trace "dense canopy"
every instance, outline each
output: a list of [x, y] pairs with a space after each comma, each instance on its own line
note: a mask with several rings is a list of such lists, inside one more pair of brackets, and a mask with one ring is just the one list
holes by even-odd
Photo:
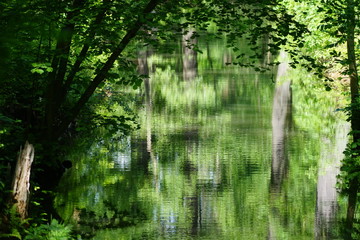
[[[138, 58], [151, 52], [173, 54], [179, 51], [179, 41], [184, 54], [192, 57], [182, 59], [184, 65], [197, 65], [197, 54], [210, 54], [209, 43], [219, 41], [231, 54], [224, 64], [239, 67], [247, 67], [261, 73], [272, 71], [280, 64], [276, 56], [282, 51], [288, 51], [291, 66], [304, 68], [317, 77], [317, 81], [328, 90], [334, 89], [348, 96], [349, 105], [346, 109], [352, 129], [352, 137], [343, 166], [341, 186], [349, 196], [349, 205], [346, 225], [351, 229], [357, 200], [358, 180], [358, 156], [360, 149], [360, 115], [358, 100], [358, 84], [357, 61], [359, 57], [358, 44], [358, 0], [327, 1], [321, 0], [236, 1], [230, 0], [186, 0], [182, 1], [166, 0], [74, 0], [70, 1], [56, 0], [5, 0], [0, 3], [0, 24], [2, 28], [0, 39], [0, 166], [9, 174], [0, 175], [1, 209], [11, 209], [7, 192], [11, 188], [12, 176], [15, 170], [18, 148], [28, 141], [35, 146], [35, 160], [31, 170], [31, 183], [43, 190], [54, 190], [69, 163], [65, 157], [67, 147], [81, 134], [92, 132], [102, 128], [123, 138], [142, 126], [135, 105], [140, 102], [125, 92], [130, 89], [148, 88], [150, 72], [143, 68], [146, 60]], [[46, 194], [44, 208], [49, 213], [53, 211], [52, 197]], [[188, 72], [183, 68], [184, 79], [192, 79], [197, 73]], [[9, 217], [4, 217], [5, 227]], [[1, 214], [8, 216], [10, 210]], [[217, 63], [207, 62], [212, 66]]]

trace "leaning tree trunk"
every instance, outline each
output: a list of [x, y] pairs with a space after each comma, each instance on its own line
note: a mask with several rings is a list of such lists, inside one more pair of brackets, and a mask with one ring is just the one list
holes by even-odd
[[31, 167], [34, 157], [34, 148], [32, 144], [30, 144], [26, 141], [24, 148], [20, 148], [20, 152], [18, 157], [15, 171], [12, 184], [12, 189], [11, 200], [16, 206], [21, 219], [25, 219], [27, 217], [27, 213], [29, 198], [30, 177]]
[[111, 54], [100, 70], [87, 87], [71, 110], [68, 113], [68, 117], [63, 120], [60, 125], [57, 129], [57, 132], [53, 135], [53, 139], [57, 139], [67, 128], [68, 126], [77, 116], [88, 101], [100, 84], [105, 81], [108, 73], [113, 66], [114, 63], [119, 57], [128, 45], [132, 39], [136, 37], [138, 32], [144, 24], [144, 19], [146, 19], [150, 22], [152, 18], [150, 15], [155, 8], [163, 1], [161, 0], [150, 0], [147, 5], [143, 11], [142, 15], [139, 15], [137, 21], [133, 25], [127, 32], [118, 45], [116, 46]]

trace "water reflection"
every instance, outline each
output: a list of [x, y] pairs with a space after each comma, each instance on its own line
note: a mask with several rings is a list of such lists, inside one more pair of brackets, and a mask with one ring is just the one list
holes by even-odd
[[[56, 202], [59, 213], [66, 221], [75, 223], [81, 235], [97, 239], [295, 239], [313, 239], [322, 234], [335, 214], [336, 199], [333, 183], [336, 171], [329, 170], [325, 175], [321, 175], [323, 162], [329, 164], [329, 149], [333, 146], [335, 121], [321, 125], [329, 132], [313, 134], [311, 126], [306, 129], [297, 129], [302, 123], [302, 113], [293, 111], [290, 78], [284, 78], [285, 71], [280, 64], [276, 85], [271, 80], [271, 76], [277, 73], [258, 73], [253, 70], [234, 67], [226, 67], [223, 61], [233, 58], [221, 43], [210, 48], [206, 43], [207, 51], [190, 64], [185, 63], [183, 55], [169, 57], [177, 60], [145, 51], [138, 53], [139, 72], [150, 77], [144, 79], [144, 90], [133, 93], [144, 98], [139, 112], [142, 128], [130, 137], [121, 141], [114, 137], [94, 144], [88, 149], [81, 151], [75, 149], [70, 158], [79, 160], [62, 181]], [[184, 60], [184, 69], [178, 69], [172, 63]], [[316, 111], [328, 111], [325, 105], [318, 105]], [[158, 61], [156, 71], [150, 70], [154, 60]], [[329, 139], [329, 142], [319, 141], [320, 137]], [[342, 142], [335, 151], [341, 152]], [[333, 156], [334, 161], [342, 156]], [[335, 138], [343, 137], [340, 133]], [[321, 192], [325, 187], [327, 191]]]
[[120, 151], [118, 151], [114, 152], [114, 167], [122, 171], [130, 171], [131, 169], [131, 148], [130, 137], [129, 137], [125, 139], [125, 140], [127, 144], [125, 145], [124, 143], [124, 147], [126, 147]]
[[271, 180], [270, 189], [271, 193], [277, 193], [281, 192], [281, 185], [288, 172], [288, 158], [286, 150], [286, 134], [287, 128], [290, 124], [291, 106], [291, 94], [290, 81], [287, 81], [276, 87], [275, 92], [273, 104], [272, 123], [272, 155], [271, 176]]
[[[288, 170], [288, 154], [286, 150], [286, 135], [287, 129], [290, 125], [291, 117], [291, 82], [286, 75], [289, 68], [287, 62], [282, 62], [278, 67], [276, 80], [276, 84], [272, 110], [272, 159], [271, 170], [270, 193], [280, 193], [282, 183], [287, 174]], [[286, 54], [282, 51], [280, 54], [280, 58], [284, 61]]]
[[[277, 73], [275, 91], [273, 100], [272, 115], [272, 157], [271, 168], [270, 191], [270, 199], [271, 213], [269, 217], [269, 227], [267, 239], [280, 239], [276, 230], [276, 222], [280, 221], [280, 225], [287, 229], [287, 224], [288, 213], [285, 212], [285, 217], [282, 213], [284, 206], [276, 204], [280, 200], [281, 202], [282, 195], [287, 194], [287, 190], [283, 190], [283, 184], [288, 175], [289, 165], [289, 153], [287, 148], [289, 128], [291, 124], [291, 103], [291, 82], [286, 74], [288, 70], [288, 66], [286, 62], [284, 62], [279, 65]], [[286, 55], [282, 51], [279, 56], [284, 60]], [[287, 203], [285, 203], [285, 207], [287, 207]]]
[[183, 63], [183, 78], [186, 82], [187, 81], [194, 79], [197, 75], [197, 53], [194, 49], [194, 47], [197, 43], [197, 39], [194, 34], [196, 32], [192, 29], [185, 31], [185, 34], [183, 35], [182, 44], [183, 53], [182, 57]]
[[[340, 160], [342, 156], [341, 152], [345, 149], [347, 141], [347, 135], [350, 129], [348, 124], [344, 125], [340, 125], [336, 128], [335, 143], [331, 145], [331, 149], [326, 149], [326, 145], [322, 147], [325, 148], [319, 162], [319, 170], [317, 182], [316, 207], [315, 229], [316, 239], [331, 239], [336, 237], [333, 229], [336, 224], [336, 215], [339, 208], [337, 200], [337, 195], [338, 195], [336, 187], [337, 180], [336, 176], [339, 174]], [[325, 141], [330, 142], [330, 139], [322, 139]]]

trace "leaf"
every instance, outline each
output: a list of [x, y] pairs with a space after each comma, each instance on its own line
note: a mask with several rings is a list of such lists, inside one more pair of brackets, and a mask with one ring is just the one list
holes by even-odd
[[44, 72], [45, 71], [39, 68], [35, 68], [31, 70], [31, 73], [34, 73], [43, 74]]
[[4, 115], [0, 114], [0, 121], [4, 122], [11, 123], [15, 122], [15, 120], [8, 117]]
[[16, 238], [21, 240], [22, 239], [20, 233], [16, 230], [14, 231], [12, 232], [14, 233], [8, 234], [0, 234], [0, 238], [12, 238], [10, 239]]
[[40, 206], [40, 203], [39, 203], [35, 201], [31, 202], [36, 206]]

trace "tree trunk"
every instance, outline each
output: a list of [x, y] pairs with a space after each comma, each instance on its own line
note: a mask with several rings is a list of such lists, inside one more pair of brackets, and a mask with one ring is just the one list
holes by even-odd
[[60, 104], [64, 101], [76, 74], [79, 72], [81, 64], [82, 64], [86, 57], [89, 49], [90, 49], [91, 41], [95, 38], [96, 34], [96, 30], [101, 22], [102, 22], [106, 14], [106, 11], [108, 8], [107, 4], [111, 1], [109, 0], [103, 0], [103, 4], [102, 9], [96, 17], [94, 21], [88, 29], [87, 32], [87, 42], [86, 40], [82, 48], [82, 49], [77, 57], [75, 62], [70, 71], [63, 86], [60, 96]]
[[151, 13], [160, 2], [163, 2], [160, 0], [150, 0], [148, 4], [145, 8], [142, 15], [139, 16], [137, 21], [134, 24], [128, 31], [114, 50], [98, 73], [90, 83], [77, 102], [71, 110], [70, 110], [67, 118], [63, 120], [59, 127], [57, 132], [54, 136], [55, 139], [61, 135], [65, 131], [68, 126], [78, 115], [95, 91], [98, 86], [106, 79], [108, 73], [113, 66], [114, 62], [118, 59], [121, 54], [133, 38], [135, 38], [137, 34], [140, 29], [144, 24], [144, 19], [150, 20], [150, 16], [146, 16]]
[[74, 19], [79, 13], [80, 9], [83, 5], [85, 1], [83, 0], [74, 0], [72, 7], [75, 9], [67, 13], [66, 22], [60, 32], [58, 36], [57, 42], [53, 59], [52, 60], [51, 66], [53, 70], [48, 76], [48, 84], [45, 97], [46, 99], [45, 113], [46, 129], [47, 140], [51, 142], [53, 135], [53, 130], [55, 126], [54, 124], [56, 120], [61, 103], [62, 97], [61, 95], [64, 82], [64, 78], [66, 74], [67, 68], [70, 52], [71, 44], [75, 26]]
[[[347, 48], [348, 62], [350, 82], [351, 94], [351, 124], [352, 130], [353, 142], [359, 142], [360, 138], [360, 113], [357, 101], [358, 100], [359, 92], [358, 76], [356, 63], [355, 50], [355, 5], [354, 0], [347, 0]], [[352, 229], [354, 219], [357, 200], [357, 196], [359, 185], [359, 181], [357, 177], [350, 180], [349, 195], [348, 202], [347, 217], [346, 221], [348, 230]], [[360, 151], [359, 146], [355, 150]]]
[[15, 171], [13, 180], [12, 187], [11, 201], [17, 206], [17, 210], [22, 220], [27, 217], [27, 213], [29, 198], [30, 177], [31, 167], [34, 157], [34, 148], [32, 144], [30, 144], [26, 141], [24, 148], [20, 148], [20, 152], [18, 158]]

